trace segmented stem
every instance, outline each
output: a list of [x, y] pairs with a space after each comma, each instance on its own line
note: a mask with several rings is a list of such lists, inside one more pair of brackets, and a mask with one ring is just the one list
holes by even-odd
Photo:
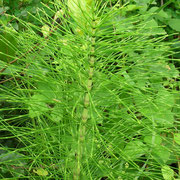
[[80, 180], [81, 173], [82, 167], [82, 163], [81, 165], [83, 155], [84, 155], [85, 146], [86, 128], [87, 121], [89, 117], [88, 116], [89, 112], [90, 100], [90, 94], [92, 89], [93, 83], [92, 79], [93, 77], [94, 72], [95, 52], [95, 28], [94, 23], [95, 25], [95, 20], [92, 21], [91, 36], [91, 52], [89, 58], [89, 71], [86, 86], [86, 91], [84, 95], [83, 110], [81, 118], [81, 122], [79, 128], [79, 132], [78, 149], [78, 154], [76, 155], [77, 159], [77, 171], [75, 174], [74, 179], [76, 180]]

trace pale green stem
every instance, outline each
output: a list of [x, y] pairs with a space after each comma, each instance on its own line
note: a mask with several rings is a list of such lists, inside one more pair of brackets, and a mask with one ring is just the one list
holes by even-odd
[[94, 35], [95, 33], [95, 29], [93, 28], [91, 32], [92, 32], [91, 44], [91, 54], [89, 60], [89, 70], [87, 82], [86, 87], [87, 91], [85, 93], [84, 97], [84, 101], [83, 106], [84, 106], [81, 118], [81, 122], [79, 128], [79, 136], [78, 145], [77, 162], [77, 170], [75, 174], [74, 175], [74, 179], [76, 180], [80, 180], [81, 173], [82, 169], [82, 163], [81, 165], [83, 154], [84, 156], [85, 145], [84, 147], [86, 132], [86, 126], [88, 118], [90, 102], [90, 98], [89, 95], [91, 91], [93, 82], [92, 80], [94, 68], [95, 56], [94, 58], [95, 47], [94, 49], [95, 39]]

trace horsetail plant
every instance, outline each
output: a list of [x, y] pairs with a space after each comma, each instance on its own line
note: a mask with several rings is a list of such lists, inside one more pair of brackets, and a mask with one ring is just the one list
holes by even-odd
[[[9, 54], [6, 50], [8, 62], [0, 58], [0, 125], [1, 131], [0, 146], [0, 178], [32, 179], [97, 180], [109, 179], [114, 180], [130, 180], [136, 179], [140, 180], [179, 179], [179, 156], [180, 135], [179, 128], [179, 97], [178, 93], [179, 83], [178, 59], [173, 58], [172, 42], [166, 41], [168, 37], [165, 31], [154, 22], [154, 14], [131, 16], [127, 13], [132, 6], [118, 1], [114, 6], [111, 1], [81, 0], [70, 0], [64, 1], [54, 0], [49, 7], [45, 3], [43, 7], [36, 12], [36, 16], [28, 14], [38, 25], [26, 22], [16, 17], [17, 21], [24, 27], [24, 31], [12, 34], [17, 46], [13, 45], [2, 37], [0, 43], [11, 47], [15, 55]], [[4, 33], [9, 29], [5, 28]]]
[[[87, 71], [89, 71], [85, 86], [84, 101], [82, 114], [81, 121], [79, 125], [78, 149], [78, 151], [76, 154], [77, 162], [77, 169], [74, 174], [74, 179], [81, 179], [81, 168], [83, 168], [82, 164], [81, 163], [83, 160], [83, 156], [85, 156], [85, 150], [86, 130], [86, 126], [88, 118], [90, 102], [90, 97], [93, 81], [92, 82], [93, 77], [94, 65], [95, 58], [94, 54], [95, 50], [95, 34], [96, 30], [95, 23], [95, 19], [93, 9], [94, 4], [91, 4], [94, 2], [87, 2], [86, 0], [82, 1], [78, 1], [70, 0], [68, 2], [68, 6], [73, 16], [76, 21], [77, 24], [81, 24], [80, 29], [75, 29], [80, 35], [83, 38], [87, 39], [86, 34], [83, 33], [83, 29], [87, 29], [88, 39], [89, 37], [90, 43], [90, 52], [87, 56], [87, 61], [89, 58], [89, 65], [85, 68], [90, 69]], [[88, 13], [86, 16], [85, 14], [88, 9]]]

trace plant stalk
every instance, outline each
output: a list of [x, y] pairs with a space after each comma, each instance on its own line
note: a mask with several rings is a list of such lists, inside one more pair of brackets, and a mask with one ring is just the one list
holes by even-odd
[[74, 180], [80, 180], [82, 169], [83, 168], [82, 163], [82, 159], [85, 153], [85, 146], [86, 128], [87, 122], [89, 117], [88, 116], [89, 112], [90, 100], [90, 96], [93, 85], [93, 81], [92, 80], [94, 72], [94, 67], [95, 57], [94, 52], [95, 54], [95, 30], [94, 23], [95, 25], [95, 20], [93, 20], [93, 27], [91, 30], [91, 35], [92, 33], [91, 40], [91, 47], [89, 59], [89, 70], [88, 77], [86, 85], [86, 91], [84, 95], [83, 109], [82, 113], [81, 120], [79, 128], [79, 133], [78, 146], [77, 161], [77, 170], [74, 174]]

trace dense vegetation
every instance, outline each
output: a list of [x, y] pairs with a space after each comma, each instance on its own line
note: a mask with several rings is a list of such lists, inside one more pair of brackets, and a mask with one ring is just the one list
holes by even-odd
[[164, 179], [169, 180], [180, 179], [180, 120], [179, 69], [180, 45], [179, 41], [180, 23], [179, 15], [180, 2], [176, 0], [159, 1], [151, 0], [128, 0], [124, 1], [110, 0], [97, 1], [93, 0], [69, 0], [65, 1], [55, 0], [0, 0], [0, 98], [0, 179], [40, 179], [87, 180], [91, 179], [134, 180]]

